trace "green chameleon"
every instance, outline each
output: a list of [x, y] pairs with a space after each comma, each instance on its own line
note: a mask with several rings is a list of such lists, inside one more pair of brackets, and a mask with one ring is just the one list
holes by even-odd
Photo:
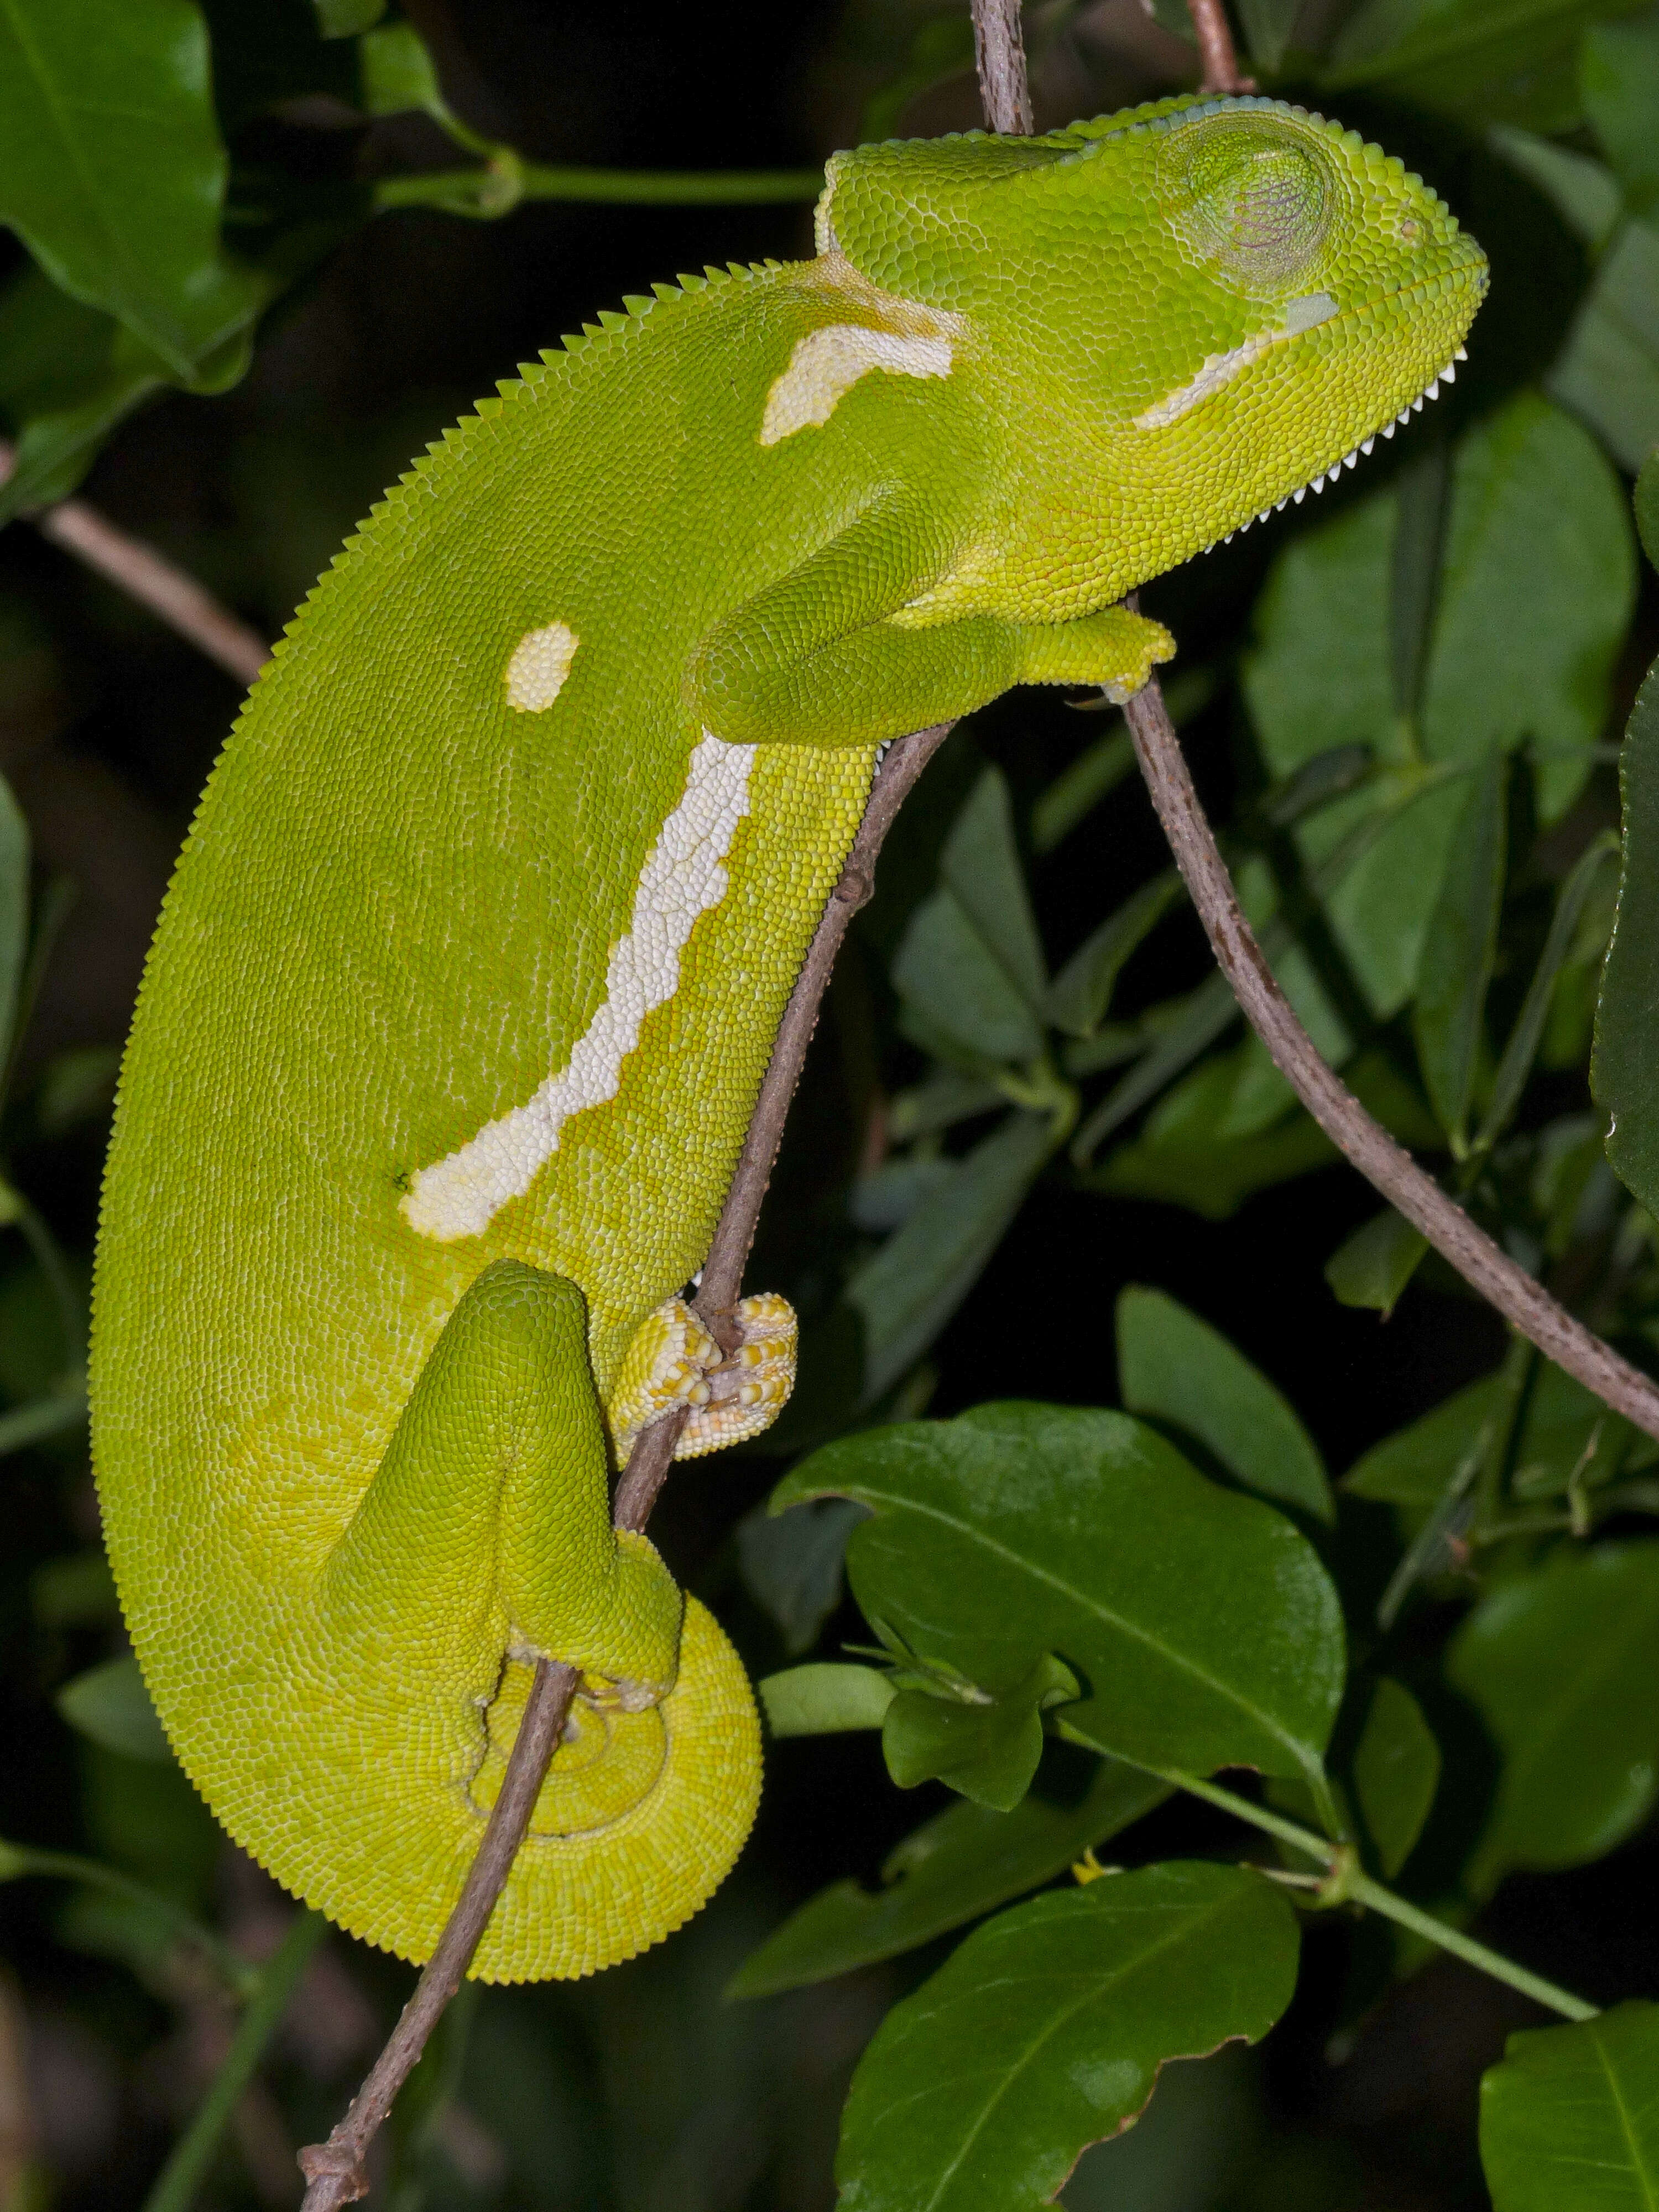
[[1431, 190], [1352, 131], [1267, 99], [1170, 99], [1030, 140], [981, 135], [862, 148], [830, 162], [812, 259], [661, 285], [483, 401], [379, 506], [290, 626], [212, 776], [164, 908], [124, 1068], [95, 1285], [94, 1448], [111, 1556], [144, 1679], [185, 1770], [235, 1838], [289, 1887], [365, 1939], [417, 1960], [434, 1945], [498, 1790], [538, 1654], [574, 1662], [584, 1685], [474, 1972], [496, 1981], [586, 1974], [655, 1942], [706, 1901], [742, 1847], [759, 1790], [759, 1729], [737, 1656], [643, 1537], [611, 1534], [606, 1480], [644, 1421], [689, 1403], [684, 1456], [764, 1427], [793, 1379], [794, 1317], [779, 1298], [745, 1301], [742, 1351], [727, 1364], [677, 1296], [702, 1262], [787, 995], [859, 820], [881, 745], [1026, 682], [1099, 686], [1121, 701], [1174, 648], [1164, 629], [1117, 605], [1132, 588], [1335, 474], [1447, 377], [1486, 286], [1486, 261]]

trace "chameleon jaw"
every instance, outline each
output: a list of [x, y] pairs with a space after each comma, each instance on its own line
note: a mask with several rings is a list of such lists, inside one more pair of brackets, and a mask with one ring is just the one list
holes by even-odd
[[1255, 521], [1264, 522], [1291, 503], [1301, 504], [1310, 490], [1319, 495], [1328, 483], [1334, 484], [1344, 469], [1357, 470], [1360, 456], [1370, 456], [1378, 436], [1391, 440], [1400, 426], [1409, 423], [1413, 413], [1420, 413], [1425, 401], [1437, 398], [1442, 383], [1455, 383], [1457, 362], [1468, 361], [1467, 349], [1460, 342], [1453, 356], [1429, 381], [1421, 392], [1384, 424], [1358, 442], [1354, 447], [1309, 481], [1200, 549], [1206, 553], [1249, 530]]

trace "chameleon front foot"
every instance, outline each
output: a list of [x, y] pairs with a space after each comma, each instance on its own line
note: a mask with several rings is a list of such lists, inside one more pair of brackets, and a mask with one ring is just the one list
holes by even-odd
[[764, 1293], [740, 1300], [734, 1316], [742, 1336], [738, 1348], [727, 1358], [687, 1303], [677, 1297], [657, 1308], [640, 1328], [629, 1348], [608, 1412], [617, 1460], [623, 1465], [642, 1428], [682, 1405], [691, 1410], [675, 1455], [678, 1460], [702, 1455], [762, 1432], [775, 1421], [789, 1397], [795, 1376], [798, 1329], [793, 1309], [778, 1294]]

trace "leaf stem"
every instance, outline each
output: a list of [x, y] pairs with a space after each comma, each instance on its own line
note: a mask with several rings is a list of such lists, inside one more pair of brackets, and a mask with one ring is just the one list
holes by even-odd
[[326, 1927], [319, 1913], [302, 1911], [294, 1920], [283, 1942], [261, 1972], [255, 1993], [245, 2008], [224, 2059], [187, 2130], [179, 2140], [146, 2199], [142, 2212], [187, 2212], [240, 2099], [248, 2085], [284, 2013], [297, 1982]]
[[[1596, 2016], [1599, 2009], [1418, 1908], [1355, 1868], [1345, 1872], [1341, 1887], [1342, 1898], [1378, 1912], [1570, 2021], [1580, 2022]], [[1339, 1868], [1346, 1847], [1332, 1844], [1293, 1822], [1218, 1785], [1177, 1771], [1146, 1766], [1146, 1770], [1301, 1851], [1330, 1871]]]
[[210, 1962], [230, 1991], [246, 1997], [258, 1984], [258, 1975], [214, 1933], [185, 1908], [123, 1872], [81, 1854], [38, 1849], [6, 1841], [0, 1842], [0, 1881], [34, 1876], [64, 1879], [99, 1889], [157, 1915], [173, 1928], [179, 1939], [198, 1948]]

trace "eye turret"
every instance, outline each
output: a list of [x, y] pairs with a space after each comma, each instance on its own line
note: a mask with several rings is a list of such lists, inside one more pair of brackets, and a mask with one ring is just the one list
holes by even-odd
[[1168, 169], [1175, 227], [1195, 255], [1248, 290], [1277, 289], [1293, 277], [1318, 251], [1328, 227], [1334, 196], [1331, 179], [1318, 152], [1257, 114], [1216, 115], [1170, 135], [1161, 166]]

